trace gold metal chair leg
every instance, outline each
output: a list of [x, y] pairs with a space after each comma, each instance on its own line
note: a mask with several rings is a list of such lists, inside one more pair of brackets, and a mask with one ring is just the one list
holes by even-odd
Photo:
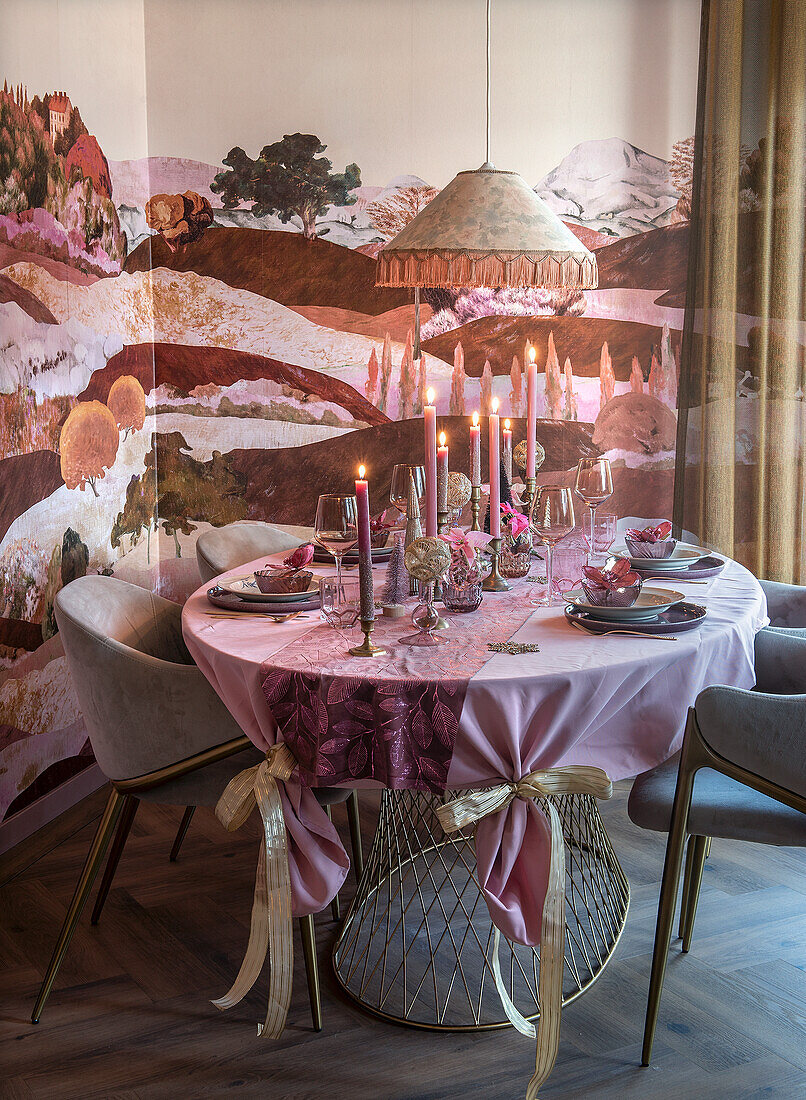
[[313, 1025], [314, 1031], [322, 1031], [322, 1017], [318, 965], [316, 951], [314, 918], [312, 914], [299, 919], [299, 923], [307, 978]]
[[[685, 844], [687, 821], [691, 803], [695, 771], [689, 770], [687, 746], [690, 732], [687, 728], [682, 751], [663, 872], [655, 937], [642, 1052], [642, 1066], [649, 1066], [665, 973], [676, 904], [679, 879]], [[689, 726], [693, 723], [690, 715]]]
[[139, 805], [141, 801], [132, 795], [123, 795], [123, 802], [117, 828], [110, 850], [91, 916], [91, 924], [96, 925], [99, 920]]
[[689, 896], [693, 863], [693, 857], [694, 837], [690, 836], [686, 848], [684, 876], [680, 907], [678, 927], [678, 937], [682, 938], [684, 934], [685, 922], [685, 917], [688, 906], [688, 900]]
[[[331, 902], [331, 909], [332, 919], [337, 922], [340, 921], [340, 902], [338, 892]], [[332, 821], [331, 807], [329, 805], [324, 807], [328, 818]]]
[[685, 954], [689, 951], [691, 943], [707, 849], [708, 838], [701, 836], [694, 836], [690, 839], [694, 842], [693, 848], [689, 853], [688, 859], [692, 865], [690, 885], [686, 909], [683, 915], [682, 950]]
[[62, 960], [68, 948], [88, 895], [97, 873], [122, 808], [123, 796], [113, 787], [91, 845], [57, 941], [31, 1017], [32, 1023], [38, 1023]]
[[174, 863], [177, 860], [179, 852], [184, 840], [196, 808], [194, 805], [186, 807], [182, 818], [170, 853], [169, 860]]
[[357, 790], [352, 790], [347, 801], [347, 810], [354, 870], [357, 882], [362, 877], [364, 864], [360, 822], [358, 795]]

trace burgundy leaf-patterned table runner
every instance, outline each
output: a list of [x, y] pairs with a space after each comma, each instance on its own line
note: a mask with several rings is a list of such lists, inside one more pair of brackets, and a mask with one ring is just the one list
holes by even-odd
[[352, 658], [346, 651], [357, 642], [357, 631], [341, 632], [321, 623], [274, 654], [260, 667], [264, 695], [284, 740], [296, 756], [302, 781], [310, 787], [370, 779], [392, 789], [406, 788], [441, 793], [445, 788], [468, 682], [491, 658], [488, 642], [507, 642], [532, 614], [522, 586], [512, 591], [487, 596], [478, 612], [451, 616], [449, 629], [439, 634], [445, 640], [437, 647], [409, 647], [398, 640], [413, 633], [409, 620], [377, 619], [372, 640], [388, 651], [377, 658]]

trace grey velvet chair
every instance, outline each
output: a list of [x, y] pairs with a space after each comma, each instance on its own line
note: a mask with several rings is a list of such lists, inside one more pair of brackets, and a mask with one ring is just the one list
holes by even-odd
[[[71, 675], [97, 762], [112, 787], [57, 941], [32, 1014], [32, 1022], [38, 1022], [113, 833], [115, 837], [92, 917], [93, 924], [98, 920], [140, 801], [180, 805], [215, 805], [226, 784], [236, 773], [259, 762], [263, 756], [249, 741], [189, 655], [181, 633], [181, 607], [146, 590], [111, 577], [87, 576], [74, 580], [56, 595], [55, 612]], [[313, 916], [301, 918], [300, 925], [314, 1027], [322, 1029]], [[323, 806], [349, 793], [325, 788], [317, 794]], [[354, 852], [357, 873], [361, 862], [360, 846]]]
[[681, 753], [675, 758], [635, 779], [628, 804], [629, 817], [640, 827], [669, 832], [659, 906], [641, 1063], [649, 1065], [665, 971], [684, 849], [688, 836], [688, 850], [681, 905], [680, 930], [683, 952], [690, 948], [704, 863], [711, 836], [785, 846], [806, 846], [806, 630], [763, 629], [756, 638], [757, 687], [753, 692], [726, 687], [710, 688], [701, 693], [689, 715]]
[[289, 526], [282, 527], [257, 521], [241, 521], [203, 532], [198, 538], [196, 544], [197, 562], [203, 583], [207, 583], [223, 573], [264, 555], [269, 555], [293, 548], [313, 538], [313, 528]]

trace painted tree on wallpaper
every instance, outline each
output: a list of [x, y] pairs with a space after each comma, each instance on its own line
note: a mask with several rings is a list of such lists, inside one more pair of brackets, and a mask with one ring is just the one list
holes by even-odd
[[295, 216], [300, 218], [304, 238], [309, 239], [316, 237], [316, 221], [331, 205], [351, 205], [355, 200], [349, 193], [361, 185], [360, 170], [356, 164], [349, 164], [343, 173], [332, 173], [332, 161], [319, 155], [327, 148], [315, 135], [295, 133], [263, 148], [257, 160], [253, 160], [239, 147], [234, 147], [223, 161], [230, 171], [217, 174], [210, 189], [222, 196], [225, 208], [232, 208], [244, 201], [253, 200], [251, 212], [259, 217], [266, 214], [276, 214], [285, 225]]

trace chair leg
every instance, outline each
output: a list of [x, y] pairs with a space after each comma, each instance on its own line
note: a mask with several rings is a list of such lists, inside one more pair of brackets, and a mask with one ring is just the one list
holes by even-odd
[[91, 916], [91, 924], [96, 926], [99, 920], [138, 808], [140, 800], [130, 795], [124, 795], [122, 807], [116, 832], [110, 850], [106, 865]]
[[688, 857], [692, 865], [691, 878], [686, 910], [683, 915], [682, 950], [685, 954], [689, 951], [691, 943], [707, 849], [708, 838], [701, 836], [693, 836], [694, 846]]
[[299, 919], [299, 923], [301, 935], [313, 1024], [314, 1030], [318, 1032], [322, 1030], [322, 1017], [318, 965], [316, 951], [314, 918], [312, 914]]
[[31, 1017], [32, 1023], [38, 1023], [62, 960], [68, 948], [88, 895], [97, 873], [122, 808], [123, 796], [113, 787], [91, 845], [58, 938]]
[[357, 882], [362, 877], [364, 864], [359, 811], [358, 790], [352, 790], [347, 801], [347, 810], [355, 875]]
[[684, 934], [685, 920], [685, 916], [688, 906], [688, 901], [690, 888], [693, 863], [693, 849], [694, 837], [690, 836], [688, 841], [686, 849], [682, 894], [681, 896], [678, 929], [678, 937], [682, 938]]
[[666, 853], [660, 895], [642, 1051], [642, 1066], [649, 1066], [657, 1021], [677, 898], [677, 893], [686, 837], [686, 828], [693, 790], [694, 772], [687, 768], [687, 732], [682, 751]]
[[[331, 902], [331, 910], [332, 918], [335, 922], [340, 920], [340, 901], [338, 892]], [[332, 821], [331, 807], [329, 805], [324, 807], [328, 818]]]
[[195, 806], [187, 806], [182, 817], [170, 854], [169, 859], [172, 863], [176, 861], [196, 808]]

